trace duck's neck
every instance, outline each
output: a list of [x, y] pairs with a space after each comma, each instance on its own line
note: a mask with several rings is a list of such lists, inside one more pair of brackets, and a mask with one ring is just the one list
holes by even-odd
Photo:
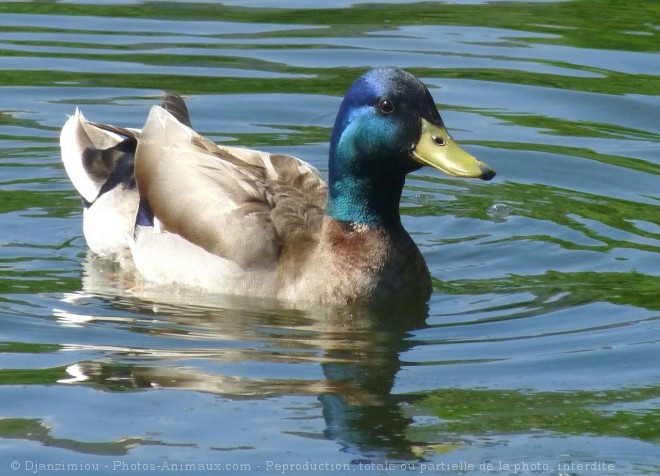
[[397, 177], [385, 177], [370, 178], [350, 176], [335, 176], [331, 174], [329, 186], [328, 200], [326, 210], [327, 215], [338, 221], [359, 223], [373, 227], [392, 228], [397, 228], [401, 226], [399, 207], [401, 195], [405, 180], [405, 176]]

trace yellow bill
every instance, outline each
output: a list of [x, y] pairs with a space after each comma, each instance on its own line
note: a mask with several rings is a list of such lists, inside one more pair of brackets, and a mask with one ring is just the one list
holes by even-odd
[[422, 164], [431, 166], [451, 176], [470, 178], [480, 178], [484, 180], [490, 180], [496, 175], [495, 171], [459, 147], [444, 127], [434, 125], [422, 118], [422, 132], [421, 137], [412, 152], [413, 159]]

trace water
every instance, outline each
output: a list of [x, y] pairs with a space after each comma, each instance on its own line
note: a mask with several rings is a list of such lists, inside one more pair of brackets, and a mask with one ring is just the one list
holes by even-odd
[[[189, 465], [179, 474], [216, 474], [221, 471], [250, 474], [657, 474], [660, 433], [660, 274], [660, 127], [659, 3], [595, 0], [493, 3], [337, 2], [327, 11], [306, 2], [236, 1], [222, 4], [167, 2], [114, 1], [6, 2], [0, 3], [0, 402], [0, 473], [40, 472], [57, 463], [83, 474], [155, 474]], [[116, 268], [87, 256], [82, 236], [80, 203], [59, 162], [58, 130], [78, 104], [90, 119], [138, 128], [166, 89], [186, 95], [195, 128], [216, 141], [294, 154], [325, 171], [329, 132], [343, 92], [362, 71], [383, 64], [408, 68], [429, 86], [455, 139], [499, 172], [494, 182], [459, 181], [425, 169], [409, 178], [402, 202], [404, 222], [423, 252], [433, 275], [435, 292], [425, 308], [299, 311], [271, 303], [200, 295], [136, 295]]]

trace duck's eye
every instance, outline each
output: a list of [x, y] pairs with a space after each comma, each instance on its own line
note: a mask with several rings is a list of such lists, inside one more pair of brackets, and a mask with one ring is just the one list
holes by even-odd
[[393, 112], [394, 110], [394, 106], [392, 102], [388, 100], [384, 99], [379, 102], [377, 106], [379, 111], [384, 114], [389, 114]]
[[446, 143], [444, 139], [442, 137], [438, 136], [433, 136], [433, 138], [432, 139], [435, 144], [439, 146], [444, 146]]

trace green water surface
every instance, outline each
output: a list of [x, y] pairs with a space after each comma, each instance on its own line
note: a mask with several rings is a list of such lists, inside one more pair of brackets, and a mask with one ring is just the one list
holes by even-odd
[[[660, 474], [660, 254], [660, 3], [652, 1], [575, 0], [559, 1], [352, 2], [252, 1], [73, 1], [0, 2], [0, 474], [48, 472], [48, 465], [70, 465], [68, 474], [159, 474], [175, 470], [180, 474], [525, 474]], [[387, 65], [401, 66], [420, 77], [429, 87], [454, 138], [499, 172], [492, 183], [455, 180], [426, 169], [409, 177], [402, 201], [402, 219], [430, 265], [435, 292], [427, 305], [419, 307], [301, 311], [276, 303], [189, 293], [136, 293], [119, 269], [86, 254], [80, 201], [59, 159], [59, 128], [78, 105], [90, 119], [138, 128], [168, 89], [186, 95], [195, 129], [219, 142], [297, 155], [325, 172], [330, 130], [343, 92], [365, 69]]]

